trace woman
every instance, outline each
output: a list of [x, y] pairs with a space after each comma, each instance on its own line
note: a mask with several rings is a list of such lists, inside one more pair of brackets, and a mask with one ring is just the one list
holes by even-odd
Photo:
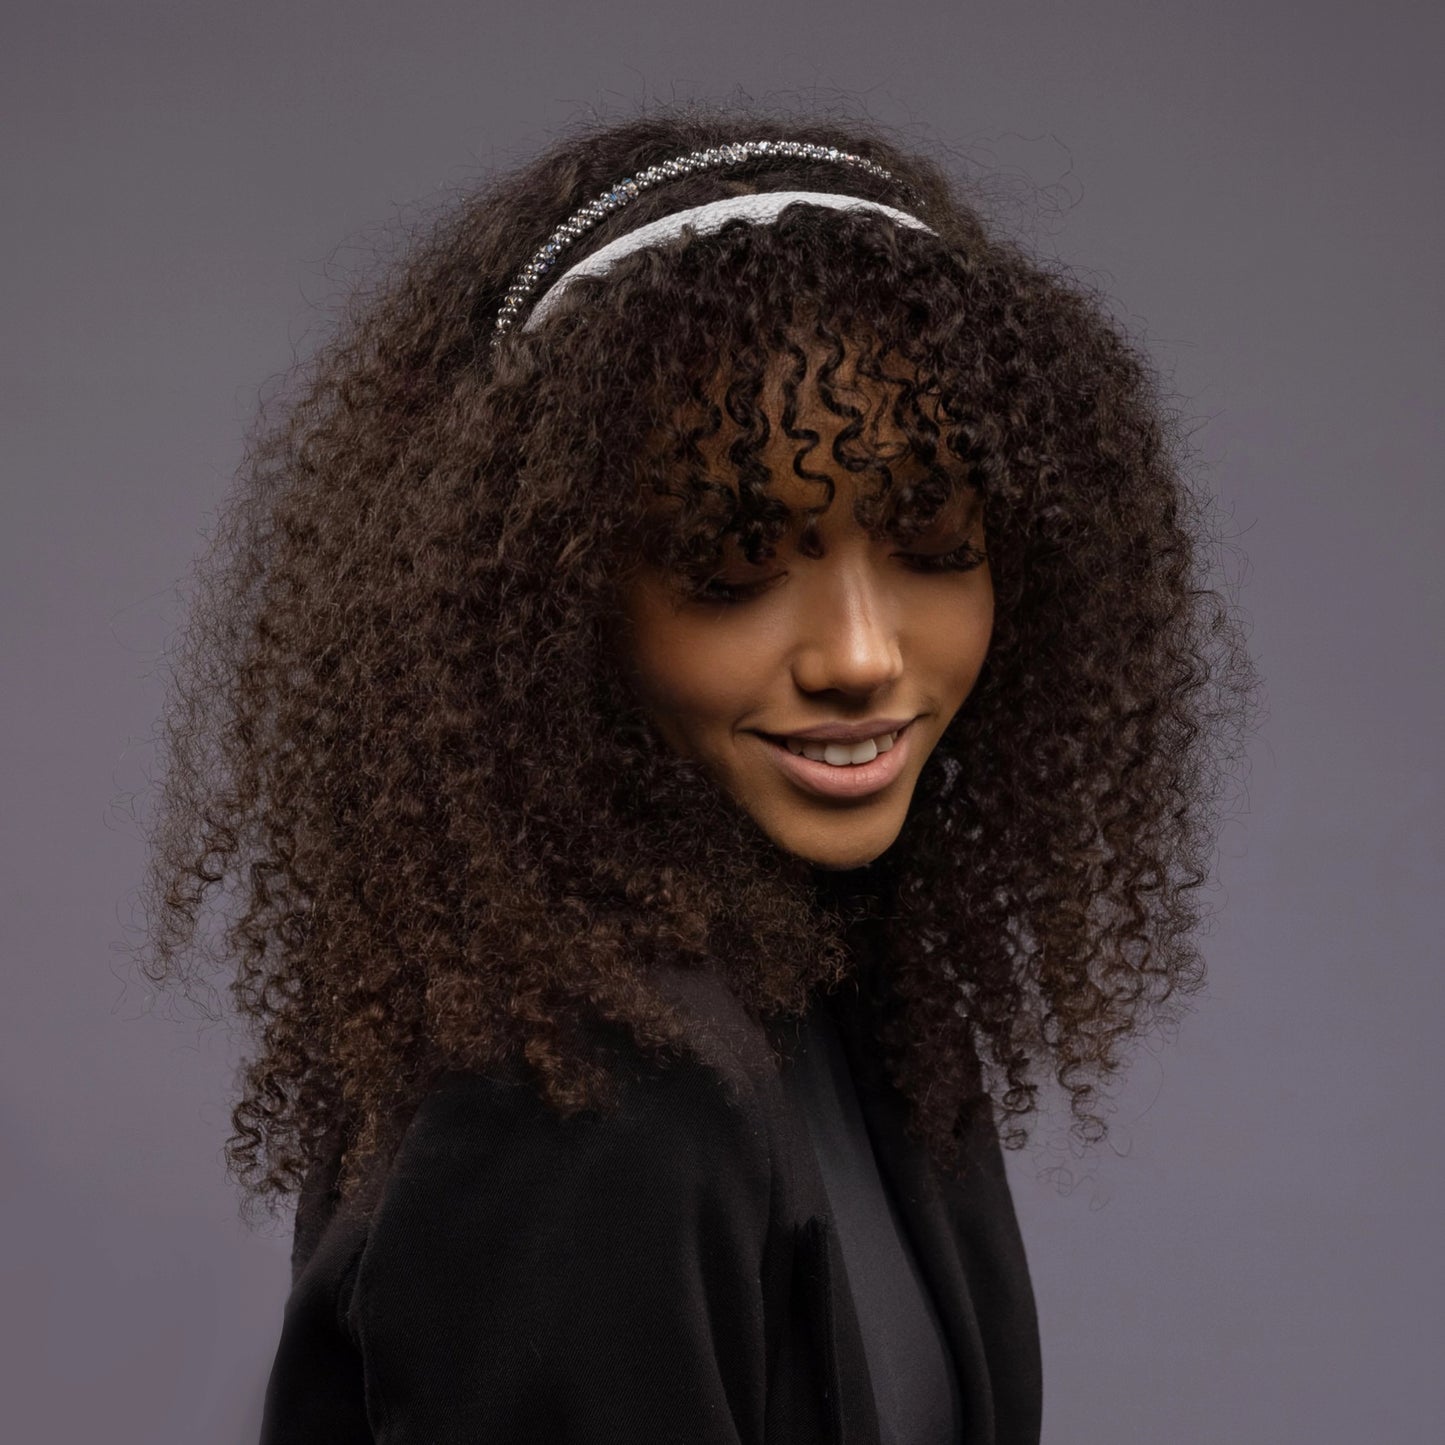
[[1085, 1139], [1101, 1135], [1100, 1089], [1122, 1066], [1121, 1047], [1200, 983], [1192, 893], [1207, 876], [1216, 763], [1248, 704], [1250, 671], [1235, 622], [1201, 576], [1207, 532], [1146, 366], [1092, 298], [989, 232], [957, 186], [871, 128], [686, 109], [578, 134], [448, 213], [330, 342], [252, 451], [183, 653], [151, 883], [157, 977], [181, 977], [211, 885], [242, 869], [244, 905], [224, 937], [236, 1003], [257, 1031], [233, 1118], [229, 1161], [256, 1202], [298, 1192], [292, 1288], [267, 1398], [263, 1441], [1036, 1442], [1041, 1409], [1037, 1320], [999, 1145], [1021, 1143], [1041, 1080], [1058, 1079]]

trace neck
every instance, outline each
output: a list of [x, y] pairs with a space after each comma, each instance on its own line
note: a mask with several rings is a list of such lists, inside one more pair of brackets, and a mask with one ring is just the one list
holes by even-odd
[[852, 965], [853, 980], [849, 985], [822, 995], [820, 1001], [838, 1024], [859, 1087], [876, 1088], [879, 1076], [877, 1021], [890, 1006], [891, 992], [887, 958], [887, 923], [892, 911], [891, 892], [887, 875], [876, 863], [863, 868], [843, 871], [812, 869], [812, 889], [818, 907], [838, 917]]
[[835, 916], [840, 922], [844, 939], [861, 971], [877, 962], [881, 951], [884, 922], [889, 912], [889, 889], [883, 872], [876, 862], [860, 868], [840, 871], [812, 868], [810, 880], [812, 895], [819, 909]]
[[854, 898], [862, 894], [880, 895], [883, 888], [882, 868], [879, 859], [871, 863], [855, 868], [839, 870], [813, 865], [808, 870], [811, 883], [820, 901], [839, 901]]

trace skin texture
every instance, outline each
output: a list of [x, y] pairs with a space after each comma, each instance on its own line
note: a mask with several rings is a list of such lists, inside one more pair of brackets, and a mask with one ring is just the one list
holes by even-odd
[[[716, 581], [739, 592], [714, 599], [680, 595], [674, 578], [658, 565], [644, 564], [625, 588], [622, 645], [630, 676], [659, 735], [678, 755], [698, 760], [779, 847], [828, 870], [847, 870], [871, 863], [897, 839], [925, 761], [977, 681], [993, 630], [994, 597], [987, 559], [974, 555], [966, 567], [937, 567], [936, 560], [968, 543], [983, 554], [984, 510], [976, 494], [961, 493], [906, 549], [863, 528], [852, 513], [858, 484], [831, 454], [842, 419], [811, 402], [801, 409], [800, 422], [821, 435], [813, 467], [828, 473], [838, 490], [816, 526], [816, 547], [799, 548], [802, 518], [795, 515], [775, 556], [755, 565], [731, 546]], [[762, 734], [785, 735], [827, 723], [856, 723], [875, 718], [912, 719], [903, 770], [882, 788], [857, 798], [820, 797], [779, 766], [777, 746]], [[817, 502], [817, 484], [792, 472], [793, 448], [781, 423], [782, 400], [775, 367], [762, 394], [770, 438], [760, 457], [774, 476], [773, 493], [794, 509]], [[870, 438], [904, 481], [908, 478], [907, 440], [884, 416]], [[874, 401], [845, 360], [836, 382]]]

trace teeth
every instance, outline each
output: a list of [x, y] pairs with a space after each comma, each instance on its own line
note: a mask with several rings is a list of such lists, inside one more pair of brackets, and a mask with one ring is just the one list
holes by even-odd
[[863, 764], [872, 760], [879, 754], [892, 748], [898, 733], [892, 732], [851, 744], [784, 738], [785, 743], [790, 752], [836, 766], [847, 766]]

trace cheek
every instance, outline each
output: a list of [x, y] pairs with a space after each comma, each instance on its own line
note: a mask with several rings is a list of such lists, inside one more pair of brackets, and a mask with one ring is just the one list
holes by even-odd
[[634, 613], [625, 655], [631, 680], [641, 703], [660, 732], [676, 751], [693, 752], [685, 742], [711, 725], [728, 722], [736, 697], [733, 681], [737, 672], [720, 653], [715, 629], [709, 633], [705, 622], [679, 616], [669, 609], [660, 608]]
[[972, 689], [982, 668], [992, 637], [994, 612], [992, 587], [979, 587], [980, 578], [973, 574], [970, 591], [960, 611], [958, 606], [940, 611], [931, 621], [923, 634], [928, 640], [929, 667], [934, 677], [944, 684], [960, 705]]
[[645, 704], [654, 716], [686, 722], [708, 714], [708, 700], [704, 691], [686, 669], [675, 665], [669, 667], [653, 662], [640, 675], [641, 695]]

